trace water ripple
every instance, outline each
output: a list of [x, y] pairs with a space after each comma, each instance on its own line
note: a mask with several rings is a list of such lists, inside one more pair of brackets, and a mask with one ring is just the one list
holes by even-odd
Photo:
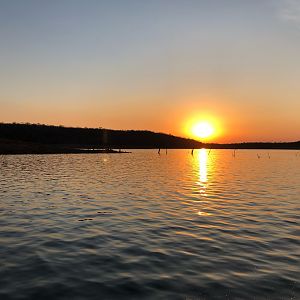
[[300, 226], [299, 222], [300, 160], [292, 151], [273, 151], [271, 159], [257, 158], [255, 150], [240, 151], [234, 159], [228, 150], [214, 150], [209, 154], [204, 150], [195, 151], [192, 157], [189, 150], [170, 150], [167, 155], [158, 155], [154, 150], [138, 150], [129, 155], [113, 155], [105, 154], [0, 156], [0, 299], [272, 299], [300, 299]]

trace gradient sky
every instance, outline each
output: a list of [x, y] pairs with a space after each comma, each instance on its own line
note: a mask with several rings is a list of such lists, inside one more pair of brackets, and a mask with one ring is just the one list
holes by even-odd
[[120, 129], [146, 129], [186, 136], [185, 124], [193, 118], [203, 116], [217, 120], [220, 135], [214, 139], [218, 142], [253, 141], [285, 141], [300, 140], [300, 0], [158, 0], [118, 0], [101, 1], [97, 0], [0, 0], [0, 122], [24, 122]]

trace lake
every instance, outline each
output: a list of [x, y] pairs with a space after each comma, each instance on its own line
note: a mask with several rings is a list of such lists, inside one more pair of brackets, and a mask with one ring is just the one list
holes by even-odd
[[19, 155], [0, 156], [0, 299], [228, 299], [300, 299], [300, 151], [237, 150], [234, 157], [232, 150], [210, 150], [200, 149], [191, 154], [190, 150], [162, 150], [160, 155], [154, 150], [134, 150], [129, 154]]

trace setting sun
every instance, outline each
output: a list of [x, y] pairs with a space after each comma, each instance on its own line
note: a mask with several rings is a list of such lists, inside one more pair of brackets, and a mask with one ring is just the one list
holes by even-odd
[[209, 141], [214, 140], [223, 134], [222, 126], [220, 122], [220, 119], [210, 114], [201, 113], [194, 113], [193, 115], [189, 115], [186, 119], [183, 126], [184, 133], [188, 136], [194, 139]]
[[209, 122], [203, 121], [205, 122], [200, 122], [196, 124], [192, 127], [192, 131], [193, 135], [199, 138], [207, 138], [213, 135], [213, 134], [215, 130], [213, 126]]

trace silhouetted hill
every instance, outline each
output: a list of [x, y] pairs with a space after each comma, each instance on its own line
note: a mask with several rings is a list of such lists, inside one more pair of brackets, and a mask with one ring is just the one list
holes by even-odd
[[188, 149], [197, 148], [226, 149], [300, 149], [300, 141], [296, 142], [278, 143], [239, 143], [229, 144], [203, 143], [190, 139], [183, 138], [161, 133], [156, 133], [149, 131], [127, 130], [114, 130], [99, 128], [79, 128], [34, 124], [0, 123], [0, 154], [41, 153], [95, 153], [96, 151], [86, 150], [91, 148], [100, 149], [109, 149], [113, 148], [120, 149], [135, 149], [151, 148]]
[[68, 127], [31, 124], [18, 124], [14, 123], [10, 124], [4, 123], [0, 123], [0, 139], [52, 145], [61, 145], [75, 147], [114, 148], [199, 148], [203, 144], [194, 140], [161, 133], [155, 133], [150, 131], [124, 130], [114, 130], [99, 128], [76, 128]]

